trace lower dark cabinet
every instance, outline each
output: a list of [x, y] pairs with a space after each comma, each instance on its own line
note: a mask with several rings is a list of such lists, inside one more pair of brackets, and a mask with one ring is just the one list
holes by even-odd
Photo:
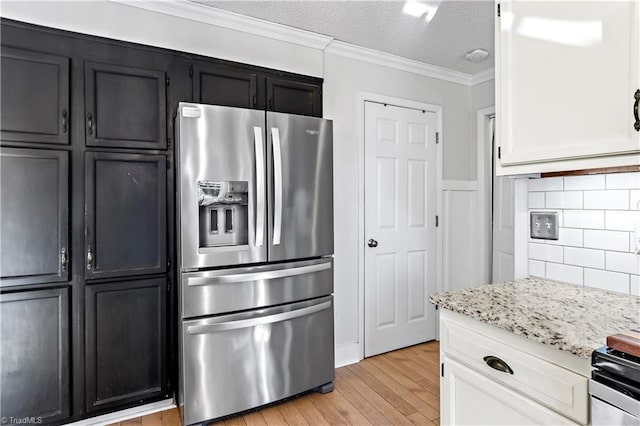
[[69, 340], [69, 304], [67, 288], [52, 289], [19, 292], [0, 295], [0, 380], [2, 387], [0, 394], [0, 416], [3, 424], [35, 424], [59, 421], [70, 416], [69, 394], [70, 370]]
[[86, 407], [88, 412], [120, 407], [163, 396], [165, 392], [166, 374], [166, 303], [165, 290], [168, 281], [164, 278], [157, 278], [101, 284], [87, 285], [85, 314], [86, 322]]

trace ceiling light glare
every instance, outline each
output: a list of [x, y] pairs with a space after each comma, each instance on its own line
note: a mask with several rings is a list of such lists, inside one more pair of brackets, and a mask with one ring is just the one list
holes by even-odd
[[403, 7], [403, 13], [407, 14], [411, 16], [419, 18], [420, 17], [425, 16], [425, 20], [428, 22], [434, 17], [437, 11], [439, 6], [439, 2], [432, 2], [428, 3], [411, 0], [407, 0]]

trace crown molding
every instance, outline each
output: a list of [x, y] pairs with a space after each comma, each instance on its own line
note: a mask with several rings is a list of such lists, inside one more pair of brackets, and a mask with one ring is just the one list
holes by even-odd
[[219, 9], [207, 6], [187, 0], [107, 0], [112, 2], [150, 11], [264, 37], [324, 51], [324, 52], [409, 72], [425, 76], [468, 86], [474, 86], [493, 79], [495, 72], [493, 68], [474, 74], [469, 74], [394, 55], [336, 40], [331, 37]]
[[471, 86], [475, 86], [482, 83], [496, 79], [495, 78], [495, 66], [490, 68], [471, 75]]
[[326, 47], [325, 52], [345, 57], [359, 60], [375, 64], [405, 71], [425, 76], [468, 86], [479, 84], [474, 82], [474, 75], [469, 74], [413, 60], [367, 48], [336, 40], [334, 40]]
[[265, 37], [316, 49], [324, 50], [331, 41], [331, 37], [255, 18], [211, 7], [185, 0], [107, 0], [112, 2], [173, 16], [220, 27]]

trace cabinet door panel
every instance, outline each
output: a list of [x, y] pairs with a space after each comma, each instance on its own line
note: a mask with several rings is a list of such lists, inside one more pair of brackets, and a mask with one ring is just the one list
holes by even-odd
[[2, 319], [0, 323], [0, 375], [2, 386], [0, 397], [0, 417], [35, 418], [29, 423], [36, 422], [40, 416], [44, 422], [60, 420], [70, 415], [69, 398], [69, 328], [68, 295], [67, 289], [51, 289], [47, 290], [20, 292], [0, 295], [0, 315]]
[[147, 155], [88, 152], [86, 156], [85, 166], [86, 180], [85, 188], [86, 210], [86, 275], [87, 279], [120, 276], [161, 273], [166, 272], [166, 158], [161, 155]]
[[267, 87], [268, 109], [274, 111], [302, 115], [321, 117], [322, 112], [321, 85], [319, 85], [283, 79], [271, 78], [267, 78]]
[[60, 144], [69, 144], [69, 58], [10, 48], [2, 46], [0, 64], [1, 95], [0, 100], [2, 113], [0, 119], [1, 137], [3, 141], [15, 141]]
[[0, 253], [0, 287], [41, 283], [67, 281], [69, 276], [67, 264], [63, 260], [62, 250], [68, 257], [68, 153], [64, 151], [38, 150], [0, 147], [0, 203], [2, 207], [2, 219], [0, 223]]
[[514, 391], [499, 384], [470, 368], [444, 356], [444, 376], [442, 380], [441, 401], [441, 423], [445, 425], [530, 425], [543, 424], [564, 425], [576, 424], [568, 419], [526, 398]]
[[127, 281], [116, 283], [88, 285], [86, 289], [86, 402], [88, 411], [95, 411], [159, 396], [165, 390], [166, 374], [165, 358], [166, 348], [165, 292], [166, 278], [147, 280]]
[[86, 114], [85, 118], [86, 140], [88, 146], [122, 147], [135, 148], [166, 149], [166, 79], [165, 72], [90, 62], [85, 62], [85, 92]]
[[625, 2], [563, 2], [545, 1], [525, 2], [501, 1], [502, 15], [496, 22], [497, 52], [496, 74], [497, 82], [497, 107], [498, 133], [502, 165], [513, 165], [634, 153], [640, 152], [640, 133], [634, 129], [633, 105], [635, 91], [640, 88], [640, 1]]
[[236, 107], [249, 108], [257, 108], [257, 74], [248, 71], [210, 64], [195, 64], [193, 67], [193, 101], [198, 103]]

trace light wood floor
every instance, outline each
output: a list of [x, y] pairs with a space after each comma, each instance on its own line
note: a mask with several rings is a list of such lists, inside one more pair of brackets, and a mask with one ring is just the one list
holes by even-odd
[[[329, 394], [310, 393], [265, 408], [217, 422], [216, 425], [312, 425], [439, 425], [439, 347], [437, 342], [430, 342], [365, 359], [359, 363], [336, 369], [335, 390]], [[114, 424], [122, 426], [141, 425], [182, 426], [177, 408], [159, 413]]]

